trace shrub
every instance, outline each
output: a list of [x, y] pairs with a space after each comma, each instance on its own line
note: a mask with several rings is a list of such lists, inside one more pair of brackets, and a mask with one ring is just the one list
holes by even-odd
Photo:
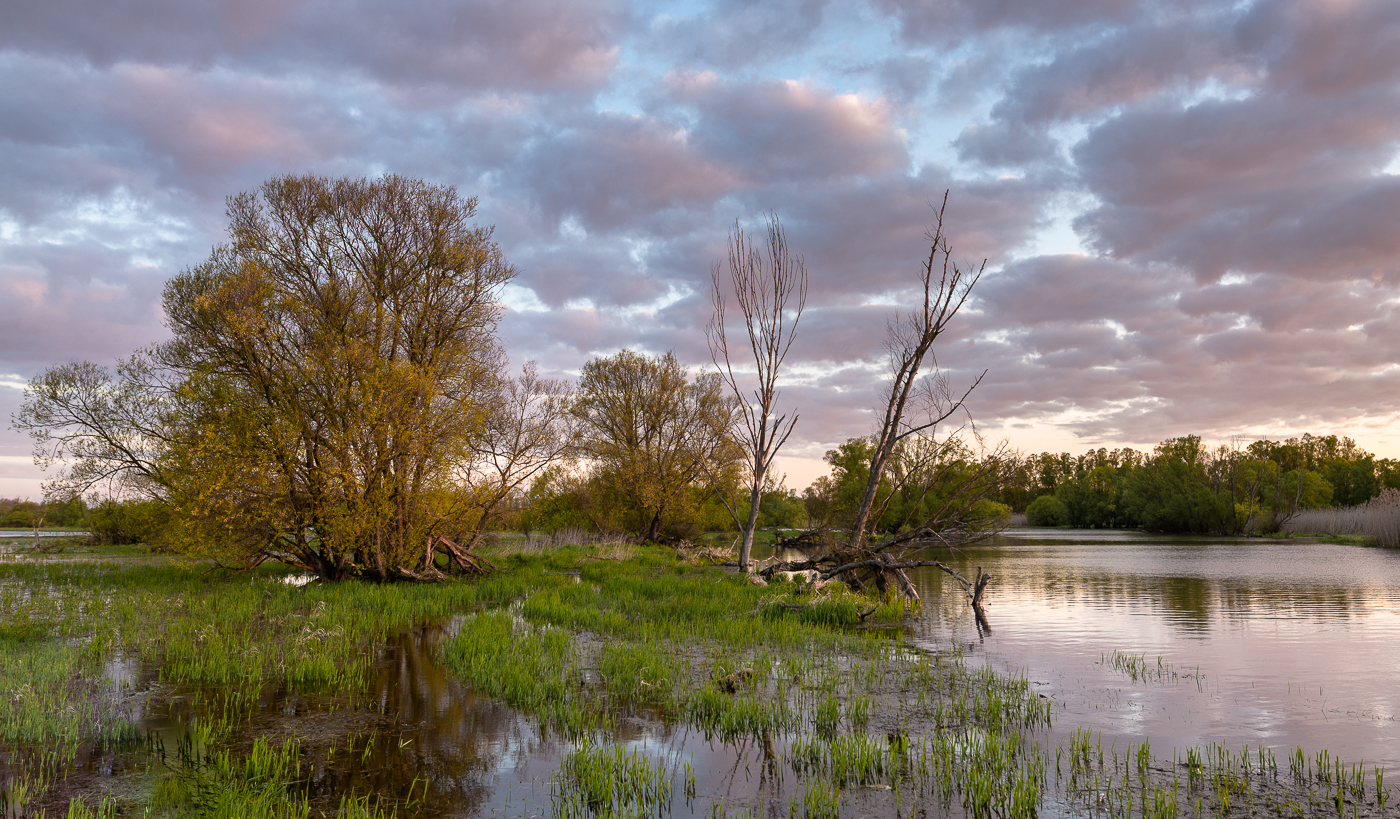
[[1008, 505], [988, 499], [981, 499], [972, 504], [968, 511], [968, 518], [972, 529], [979, 531], [990, 529], [997, 530], [1007, 528], [1010, 524], [1012, 516], [1012, 510]]
[[135, 544], [151, 544], [159, 539], [159, 535], [168, 522], [169, 514], [167, 507], [158, 501], [127, 501], [121, 502], [109, 499], [92, 508], [88, 519], [90, 531], [98, 542], [112, 545]]
[[1039, 497], [1029, 505], [1026, 511], [1027, 522], [1032, 526], [1051, 527], [1067, 525], [1069, 518], [1069, 514], [1065, 504], [1053, 495], [1044, 495]]

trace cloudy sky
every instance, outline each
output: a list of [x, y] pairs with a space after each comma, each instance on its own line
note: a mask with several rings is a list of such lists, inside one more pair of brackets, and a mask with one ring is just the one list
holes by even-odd
[[[164, 336], [158, 295], [165, 278], [203, 259], [223, 237], [225, 197], [287, 172], [361, 176], [397, 173], [453, 185], [474, 196], [518, 271], [502, 328], [511, 357], [560, 375], [626, 345], [707, 365], [708, 276], [735, 221], [758, 227], [764, 212], [778, 213], [809, 270], [812, 289], [783, 399], [803, 414], [786, 467], [798, 488], [815, 476], [824, 449], [871, 428], [886, 317], [910, 296], [934, 202], [951, 188], [947, 227], [957, 258], [989, 269], [937, 356], [956, 384], [989, 370], [970, 407], [981, 428], [1025, 451], [1141, 445], [1192, 432], [1211, 438], [1337, 431], [1386, 456], [1400, 456], [1400, 307], [1400, 4], [1390, 0], [819, 0], [658, 2], [613, 0], [198, 0], [52, 0], [0, 4], [0, 414], [17, 410], [24, 380], [54, 364], [80, 358], [108, 363]], [[38, 479], [24, 435], [0, 433], [0, 495], [38, 495]]]

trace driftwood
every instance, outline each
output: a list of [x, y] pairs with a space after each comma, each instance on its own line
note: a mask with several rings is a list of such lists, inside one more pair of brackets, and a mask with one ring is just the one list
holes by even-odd
[[323, 579], [338, 579], [362, 575], [384, 580], [403, 579], [421, 582], [441, 582], [448, 576], [436, 565], [435, 556], [440, 553], [447, 557], [447, 569], [452, 573], [484, 575], [497, 568], [488, 559], [474, 551], [475, 541], [466, 548], [446, 536], [437, 535], [427, 539], [421, 563], [416, 560], [396, 566], [384, 566], [381, 555], [377, 555], [375, 570], [373, 574], [358, 566], [348, 567], [348, 571], [323, 561], [307, 561], [301, 554], [269, 546], [259, 550], [249, 558], [247, 564], [239, 567], [229, 566], [215, 560], [213, 570], [229, 571], [236, 575], [252, 570], [269, 560], [275, 560]]
[[690, 563], [699, 563], [705, 560], [721, 565], [736, 566], [739, 564], [732, 560], [732, 553], [729, 549], [719, 548], [696, 544], [689, 540], [683, 539], [674, 543], [671, 548], [675, 551], [678, 557]]
[[966, 591], [980, 625], [987, 626], [981, 603], [992, 577], [979, 567], [975, 580], [970, 581], [944, 562], [936, 560], [914, 560], [898, 557], [889, 551], [891, 546], [909, 546], [914, 539], [908, 537], [900, 537], [871, 548], [857, 550], [841, 549], [800, 560], [772, 561], [757, 573], [762, 577], [769, 580], [780, 573], [806, 573], [809, 578], [804, 589], [810, 590], [819, 584], [838, 578], [856, 591], [865, 591], [872, 585], [881, 593], [896, 589], [908, 599], [919, 600], [920, 596], [905, 571], [912, 568], [934, 567], [954, 578]]
[[817, 529], [799, 531], [797, 535], [790, 537], [779, 536], [775, 541], [774, 546], [775, 552], [787, 549], [794, 549], [806, 552], [812, 552], [828, 548], [832, 545], [827, 532]]
[[406, 566], [398, 566], [397, 571], [398, 575], [403, 578], [420, 582], [429, 583], [443, 582], [447, 577], [439, 570], [435, 567], [430, 566], [417, 570], [412, 569]]

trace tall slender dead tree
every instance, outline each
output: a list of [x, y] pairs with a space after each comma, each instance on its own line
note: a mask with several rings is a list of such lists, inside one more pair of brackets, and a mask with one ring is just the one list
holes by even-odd
[[748, 573], [763, 489], [775, 456], [792, 432], [799, 415], [777, 414], [778, 377], [794, 339], [807, 296], [807, 275], [802, 258], [791, 254], [778, 216], [768, 215], [766, 248], [760, 249], [737, 222], [729, 238], [728, 277], [740, 313], [756, 371], [753, 377], [736, 375], [726, 330], [727, 305], [721, 265], [717, 263], [712, 267], [713, 316], [706, 330], [712, 357], [726, 385], [738, 400], [739, 437], [748, 461], [750, 500], [747, 518], [742, 524], [743, 534], [739, 558], [740, 571]]
[[[922, 307], [891, 319], [885, 345], [889, 355], [891, 374], [881, 427], [876, 436], [868, 480], [851, 529], [849, 545], [852, 550], [864, 549], [871, 524], [871, 513], [885, 469], [896, 447], [902, 440], [934, 427], [960, 410], [968, 397], [985, 375], [985, 370], [959, 397], [952, 391], [946, 379], [936, 370], [937, 364], [932, 352], [933, 346], [966, 301], [985, 268], [985, 259], [975, 271], [965, 270], [951, 259], [951, 248], [942, 230], [948, 196], [946, 192], [935, 223], [927, 235], [932, 244], [921, 273]], [[932, 359], [935, 369], [933, 376], [920, 379], [926, 359]], [[915, 422], [910, 422], [906, 416], [915, 408], [923, 410]]]

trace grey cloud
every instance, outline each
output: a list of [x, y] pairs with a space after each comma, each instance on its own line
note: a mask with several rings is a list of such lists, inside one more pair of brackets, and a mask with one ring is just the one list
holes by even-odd
[[1117, 256], [1155, 258], [1187, 266], [1203, 279], [1213, 279], [1228, 271], [1283, 270], [1310, 277], [1337, 278], [1359, 275], [1391, 275], [1397, 240], [1373, 209], [1392, 206], [1399, 190], [1393, 177], [1376, 177], [1374, 171], [1400, 145], [1400, 125], [1391, 114], [1400, 104], [1400, 93], [1320, 100], [1312, 104], [1280, 96], [1204, 103], [1183, 111], [1157, 110], [1124, 114], [1095, 131], [1074, 152], [1085, 181], [1102, 203], [1075, 224], [1099, 247]]
[[[0, 167], [0, 173], [17, 181], [28, 178], [38, 184], [6, 186], [0, 205], [15, 214], [38, 216], [78, 195], [105, 196], [120, 188], [146, 200], [194, 196], [220, 204], [226, 195], [284, 170], [323, 167], [363, 147], [363, 130], [343, 106], [301, 84], [221, 72], [192, 72], [179, 68], [123, 65], [101, 72], [59, 60], [7, 54], [0, 57], [5, 74], [13, 80], [0, 88], [0, 142], [20, 156]], [[55, 107], [70, 111], [66, 116], [56, 116]]]
[[955, 42], [966, 36], [989, 29], [1019, 28], [1040, 32], [1079, 28], [1116, 21], [1129, 15], [1141, 4], [1140, 0], [877, 0], [877, 8], [899, 21], [903, 38], [915, 42]]
[[954, 142], [960, 158], [994, 167], [1010, 167], [1050, 162], [1057, 158], [1058, 148], [1045, 127], [1029, 126], [1021, 122], [996, 121], [992, 123], [968, 125]]
[[733, 171], [695, 152], [684, 129], [651, 118], [614, 115], [586, 115], [569, 127], [539, 139], [518, 161], [511, 179], [531, 191], [547, 220], [555, 222], [572, 213], [589, 229], [613, 230], [664, 209], [705, 205], [742, 183]]
[[1220, 284], [1202, 287], [1184, 293], [1179, 300], [1180, 309], [1187, 315], [1198, 316], [1214, 313], [1224, 313], [1246, 317], [1259, 325], [1265, 332], [1295, 332], [1307, 330], [1335, 331], [1366, 323], [1374, 318], [1378, 303], [1384, 303], [1389, 297], [1389, 288], [1377, 286], [1370, 282], [1351, 282], [1347, 283], [1300, 281], [1276, 275], [1258, 277], [1252, 282], [1226, 285]]
[[1167, 271], [1152, 271], [1107, 259], [1077, 256], [1034, 257], [1012, 263], [980, 283], [975, 293], [980, 307], [1002, 325], [1035, 325], [1054, 322], [1115, 320], [1126, 323], [1153, 312], [1169, 301], [1184, 282]]
[[698, 149], [740, 172], [747, 181], [759, 183], [799, 180], [805, 183], [833, 176], [877, 175], [905, 168], [910, 158], [887, 105], [881, 100], [865, 100], [853, 94], [837, 95], [826, 89], [794, 81], [772, 81], [752, 83], [727, 83], [711, 74], [674, 74], [669, 81], [674, 99], [693, 108], [699, 116], [691, 132]]
[[776, 187], [749, 197], [756, 210], [775, 209], [784, 220], [794, 247], [804, 252], [815, 292], [830, 298], [852, 298], [906, 292], [915, 285], [921, 263], [927, 259], [929, 244], [926, 234], [931, 227], [945, 190], [950, 191], [945, 230], [953, 249], [955, 262], [974, 267], [987, 257], [995, 264], [1012, 248], [1027, 240], [1039, 221], [1048, 189], [1033, 179], [953, 180], [945, 169], [926, 165], [916, 176], [896, 175], [849, 180], [832, 180], [824, 184]]
[[882, 84], [895, 97], [907, 103], [923, 95], [933, 81], [935, 69], [931, 59], [921, 55], [901, 55], [883, 60], [875, 66], [876, 73]]
[[646, 48], [684, 64], [689, 62], [724, 69], [732, 69], [775, 62], [806, 46], [823, 21], [824, 11], [830, 0], [780, 0], [776, 2], [754, 3], [743, 0], [716, 0], [692, 15], [678, 16], [663, 14], [653, 21]]
[[556, 0], [482, 0], [478, 2], [400, 4], [376, 0], [362, 0], [349, 4], [317, 0], [287, 3], [210, 0], [198, 3], [158, 0], [96, 5], [73, 0], [32, 4], [6, 4], [0, 18], [0, 47], [82, 58], [101, 68], [121, 63], [169, 64], [201, 69], [228, 64], [256, 65], [273, 72], [308, 69], [351, 70], [380, 82], [403, 85], [444, 84], [460, 89], [592, 90], [605, 79], [616, 59], [615, 37], [626, 22], [622, 9], [608, 2], [560, 2]]
[[90, 242], [57, 247], [7, 248], [0, 256], [0, 296], [8, 307], [9, 318], [0, 327], [0, 349], [4, 350], [3, 365], [29, 375], [48, 365], [80, 358], [109, 364], [164, 336], [157, 304], [163, 277], [156, 271], [134, 267], [127, 254]]
[[1251, 78], [1249, 60], [1227, 49], [1232, 10], [1199, 4], [1183, 16], [1137, 18], [1132, 25], [1115, 28], [1083, 44], [1056, 51], [1049, 61], [1024, 66], [1015, 73], [1006, 92], [990, 110], [990, 121], [969, 125], [955, 142], [961, 157], [997, 167], [1045, 162], [1057, 159], [1058, 149], [1050, 134], [1050, 127], [1061, 122], [1100, 117], [1102, 111], [1165, 95], [1176, 99], [1207, 80], [1232, 84]]
[[[1017, 418], [1075, 410], [1082, 419], [1065, 423], [1088, 440], [1161, 440], [1169, 430], [1225, 435], [1240, 424], [1342, 424], [1356, 415], [1400, 411], [1400, 394], [1387, 368], [1400, 354], [1400, 338], [1390, 332], [1400, 321], [1386, 284], [1359, 283], [1349, 286], [1293, 282], [1281, 274], [1261, 274], [1239, 283], [1195, 287], [1188, 274], [1087, 257], [1030, 258], [1011, 265], [979, 292], [978, 330], [1001, 329], [995, 340], [979, 340], [970, 352], [992, 370], [977, 400], [978, 416], [989, 423], [1010, 424]], [[1124, 327], [1122, 336], [1105, 322], [1111, 319]], [[1315, 398], [1325, 389], [1325, 405]]]
[[1059, 121], [1142, 100], [1165, 90], [1181, 89], [1207, 78], [1230, 82], [1250, 79], [1247, 57], [1231, 53], [1224, 47], [1231, 19], [1227, 6], [1197, 4], [1184, 16], [1165, 19], [1150, 18], [1115, 30], [1087, 44], [1056, 53], [1050, 62], [1026, 67], [1017, 74], [1006, 96], [993, 109], [993, 117], [1031, 123]]
[[1262, 57], [1268, 65], [1267, 83], [1271, 89], [1314, 95], [1346, 93], [1377, 85], [1392, 87], [1400, 70], [1400, 8], [1387, 0], [1361, 0], [1345, 3], [1310, 3], [1299, 0], [1265, 0], [1252, 5], [1233, 31], [1239, 46]]

